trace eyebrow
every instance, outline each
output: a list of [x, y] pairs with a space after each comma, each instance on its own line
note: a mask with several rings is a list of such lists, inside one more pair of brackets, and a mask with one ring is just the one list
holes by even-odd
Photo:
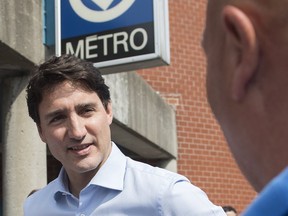
[[[100, 103], [90, 102], [86, 102], [88, 103], [81, 103], [76, 105], [75, 108], [76, 112], [78, 112], [82, 110], [83, 109], [88, 108], [90, 108], [88, 107], [97, 109], [100, 105], [101, 104], [102, 106], [102, 103], [98, 104]], [[60, 115], [63, 114], [67, 113], [67, 110], [64, 108], [61, 108], [57, 109], [46, 114], [44, 117], [45, 120], [48, 120], [60, 114]]]
[[91, 107], [96, 108], [100, 106], [96, 103], [82, 103], [84, 104], [80, 104], [76, 105], [75, 109], [77, 110], [75, 111], [78, 111], [84, 108]]
[[44, 116], [44, 119], [48, 120], [54, 117], [54, 116], [58, 116], [57, 115], [65, 113], [65, 110], [63, 109], [58, 109], [49, 113]]
[[[83, 104], [79, 104], [75, 106], [75, 110], [78, 111], [84, 108], [91, 107], [96, 108], [100, 106], [96, 103], [81, 103]], [[45, 119], [49, 119], [52, 118], [57, 115], [62, 114], [66, 112], [66, 109], [58, 109], [56, 110], [51, 112], [45, 115]]]

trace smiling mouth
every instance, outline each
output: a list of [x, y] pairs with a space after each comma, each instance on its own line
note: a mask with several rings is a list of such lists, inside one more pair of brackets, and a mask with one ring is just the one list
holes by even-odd
[[67, 150], [80, 151], [89, 147], [91, 144], [85, 144], [83, 145], [79, 145], [67, 148], [69, 149]]

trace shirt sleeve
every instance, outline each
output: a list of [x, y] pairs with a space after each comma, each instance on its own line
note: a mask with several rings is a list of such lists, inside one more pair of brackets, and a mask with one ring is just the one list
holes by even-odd
[[288, 204], [287, 206], [288, 200], [288, 168], [286, 168], [283, 172], [272, 180], [263, 190], [259, 195], [247, 209], [244, 213], [243, 216], [264, 216], [262, 215], [281, 216], [288, 215]]
[[226, 216], [225, 212], [223, 211], [222, 207], [214, 205], [208, 198], [206, 194], [199, 188], [195, 186], [188, 181], [183, 180], [179, 180], [171, 186], [164, 197], [162, 201], [162, 207], [163, 215], [180, 216], [180, 215], [191, 216]]

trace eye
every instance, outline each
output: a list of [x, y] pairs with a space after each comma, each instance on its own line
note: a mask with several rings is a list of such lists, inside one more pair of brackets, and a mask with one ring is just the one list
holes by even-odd
[[90, 106], [84, 106], [80, 111], [79, 113], [80, 115], [89, 116], [93, 114], [95, 110], [95, 108]]
[[65, 120], [65, 115], [57, 115], [53, 117], [52, 117], [50, 121], [49, 120], [49, 124], [55, 124], [61, 122], [64, 118]]

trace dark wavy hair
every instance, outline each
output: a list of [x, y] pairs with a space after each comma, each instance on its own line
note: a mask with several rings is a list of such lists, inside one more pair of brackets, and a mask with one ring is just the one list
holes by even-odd
[[103, 78], [100, 72], [94, 67], [92, 63], [78, 58], [72, 55], [63, 55], [59, 57], [54, 56], [42, 64], [41, 64], [35, 69], [26, 89], [26, 97], [29, 115], [33, 119], [36, 124], [40, 124], [40, 119], [38, 111], [39, 105], [43, 98], [43, 93], [48, 90], [53, 89], [56, 85], [66, 81], [70, 82], [72, 85], [79, 86], [87, 90], [96, 92], [103, 104], [106, 110], [110, 100], [110, 96], [109, 87], [105, 83]]
[[224, 211], [224, 212], [228, 212], [232, 211], [237, 214], [237, 212], [235, 208], [231, 206], [222, 206], [222, 207]]

